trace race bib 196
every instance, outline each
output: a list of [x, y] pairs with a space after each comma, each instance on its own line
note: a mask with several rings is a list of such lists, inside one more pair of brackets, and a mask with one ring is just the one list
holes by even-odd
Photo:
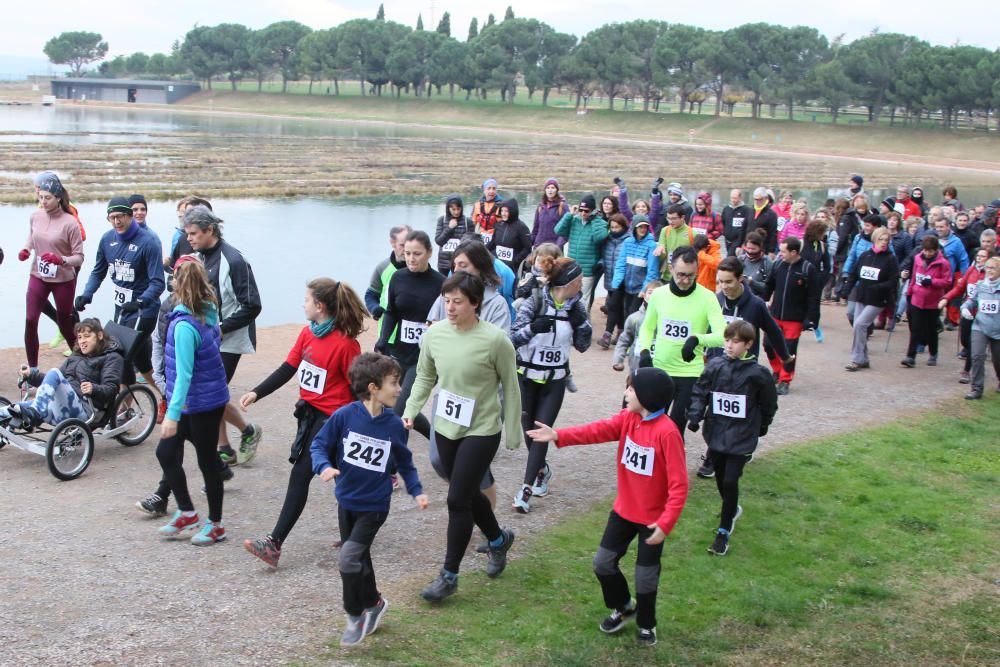
[[419, 344], [423, 334], [427, 327], [425, 323], [403, 320], [400, 326], [400, 341], [409, 344]]
[[471, 425], [472, 414], [475, 406], [475, 399], [463, 397], [446, 390], [441, 390], [437, 398], [437, 409], [435, 415], [456, 424], [467, 427]]
[[322, 394], [325, 388], [325, 384], [327, 376], [327, 370], [314, 365], [304, 360], [302, 360], [298, 369], [298, 379], [300, 387], [306, 391], [317, 394]]
[[442, 247], [442, 252], [453, 252], [458, 247], [459, 243], [459, 239], [454, 239], [454, 238], [447, 241]]
[[663, 336], [668, 339], [678, 341], [685, 341], [691, 334], [691, 323], [688, 321], [673, 320], [664, 318], [661, 322], [661, 331]]
[[133, 290], [115, 285], [113, 299], [116, 306], [122, 306], [132, 301], [133, 294]]
[[40, 257], [37, 257], [37, 270], [40, 276], [47, 278], [52, 278], [56, 277], [58, 266], [50, 262], [44, 260]]
[[717, 415], [741, 419], [746, 418], [746, 395], [737, 395], [720, 392], [712, 392], [712, 407], [713, 413]]
[[389, 457], [391, 444], [389, 440], [383, 440], [350, 431], [343, 440], [344, 450], [343, 460], [355, 466], [376, 472], [385, 473]]
[[861, 266], [859, 272], [860, 278], [866, 280], [877, 281], [880, 273], [880, 268], [869, 266]]
[[980, 300], [978, 308], [980, 312], [986, 314], [998, 314], [1000, 311], [1000, 300]]
[[563, 349], [559, 347], [552, 347], [538, 346], [535, 350], [532, 360], [533, 363], [544, 366], [562, 366], [565, 362]]
[[653, 474], [655, 451], [652, 447], [645, 447], [637, 444], [627, 435], [622, 455], [621, 462], [629, 472], [637, 474], [651, 477]]
[[514, 252], [513, 248], [504, 246], [496, 246], [496, 257], [502, 261], [512, 261], [514, 256]]

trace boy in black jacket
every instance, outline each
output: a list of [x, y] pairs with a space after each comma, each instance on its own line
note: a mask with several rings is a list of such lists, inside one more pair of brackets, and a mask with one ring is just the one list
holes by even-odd
[[768, 277], [763, 298], [770, 301], [770, 311], [784, 334], [788, 351], [794, 359], [789, 363], [784, 363], [768, 340], [764, 344], [777, 386], [778, 395], [789, 394], [790, 382], [794, 379], [798, 342], [802, 331], [814, 330], [819, 323], [820, 313], [820, 296], [822, 287], [817, 268], [801, 257], [801, 240], [790, 236], [780, 243], [780, 261], [775, 263], [773, 271]]
[[755, 328], [747, 321], [737, 320], [729, 324], [724, 331], [724, 355], [710, 360], [695, 386], [687, 416], [689, 430], [698, 431], [701, 420], [705, 421], [704, 436], [714, 465], [716, 482], [722, 501], [719, 527], [709, 552], [719, 556], [727, 554], [729, 539], [742, 512], [739, 500], [739, 481], [744, 467], [752, 458], [760, 437], [765, 435], [777, 409], [777, 393], [766, 369], [747, 353], [755, 339]]

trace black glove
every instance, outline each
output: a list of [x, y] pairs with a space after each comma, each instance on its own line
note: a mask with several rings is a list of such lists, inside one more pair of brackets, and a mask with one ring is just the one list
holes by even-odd
[[386, 349], [387, 351], [387, 342], [380, 340], [375, 343], [374, 350], [377, 353], [385, 355], [387, 354]]
[[638, 367], [640, 368], [653, 367], [652, 357], [648, 349], [640, 351]]
[[82, 295], [75, 298], [74, 302], [74, 306], [75, 310], [79, 312], [83, 312], [86, 306], [90, 304], [93, 298], [83, 295]]
[[931, 277], [927, 276], [926, 276], [921, 279], [920, 284], [922, 286], [927, 288], [932, 287], [933, 282]]
[[651, 187], [651, 194], [659, 194], [659, 185], [665, 180], [661, 177], [657, 177], [654, 181]]
[[840, 298], [847, 299], [849, 295], [850, 291], [849, 286], [849, 278], [847, 275], [843, 275], [840, 284], [838, 288], [837, 293]]
[[587, 316], [586, 312], [575, 308], [569, 312], [568, 317], [569, 322], [574, 330], [578, 328], [587, 322]]
[[372, 318], [375, 320], [379, 320], [384, 314], [385, 310], [381, 306], [377, 306], [371, 313]]
[[614, 177], [613, 182], [620, 188], [625, 186], [625, 182], [619, 177]]
[[555, 319], [550, 316], [540, 316], [530, 323], [530, 330], [535, 334], [549, 333], [554, 329], [555, 323]]
[[805, 320], [802, 324], [802, 329], [805, 331], [812, 331], [816, 329], [816, 324], [809, 320]]
[[768, 431], [768, 425], [761, 424], [759, 431], [759, 437], [763, 437], [767, 435]]
[[681, 353], [682, 360], [685, 362], [692, 362], [695, 358], [695, 349], [698, 345], [699, 341], [697, 336], [689, 336], [686, 340], [682, 348]]
[[141, 300], [137, 300], [135, 301], [131, 301], [121, 306], [121, 312], [127, 314], [136, 312], [140, 309], [142, 305]]
[[698, 423], [693, 421], [689, 421], [687, 425], [688, 430], [693, 431], [691, 432], [696, 432], [698, 431], [700, 427]]

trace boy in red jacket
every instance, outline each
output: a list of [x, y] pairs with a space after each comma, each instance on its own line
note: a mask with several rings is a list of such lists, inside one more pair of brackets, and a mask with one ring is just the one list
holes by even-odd
[[[673, 397], [673, 382], [664, 370], [649, 367], [636, 370], [625, 394], [627, 407], [612, 418], [557, 430], [536, 421], [538, 428], [526, 433], [534, 441], [554, 442], [557, 447], [618, 441], [618, 493], [593, 563], [595, 573], [601, 585], [606, 606], [613, 612], [599, 624], [601, 631], [611, 634], [621, 630], [630, 616], [636, 616], [639, 644], [651, 646], [656, 644], [655, 606], [664, 540], [676, 523], [687, 500], [688, 482], [683, 441], [675, 423], [663, 413]], [[618, 564], [638, 534], [639, 539], [635, 578], [636, 598], [632, 600], [627, 582]]]

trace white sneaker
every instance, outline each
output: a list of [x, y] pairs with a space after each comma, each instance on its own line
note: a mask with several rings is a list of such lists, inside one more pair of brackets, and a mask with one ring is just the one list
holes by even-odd
[[733, 518], [731, 526], [729, 532], [730, 535], [734, 532], [735, 528], [736, 521], [740, 518], [743, 512], [742, 506], [738, 504], [736, 512]]
[[520, 513], [525, 514], [530, 512], [529, 500], [532, 495], [532, 488], [530, 485], [524, 484], [519, 492], [515, 495], [512, 506], [515, 509]]
[[538, 473], [535, 483], [531, 488], [532, 496], [537, 497], [544, 497], [548, 495], [549, 491], [548, 483], [552, 476], [552, 472], [550, 466], [546, 463], [544, 468]]

